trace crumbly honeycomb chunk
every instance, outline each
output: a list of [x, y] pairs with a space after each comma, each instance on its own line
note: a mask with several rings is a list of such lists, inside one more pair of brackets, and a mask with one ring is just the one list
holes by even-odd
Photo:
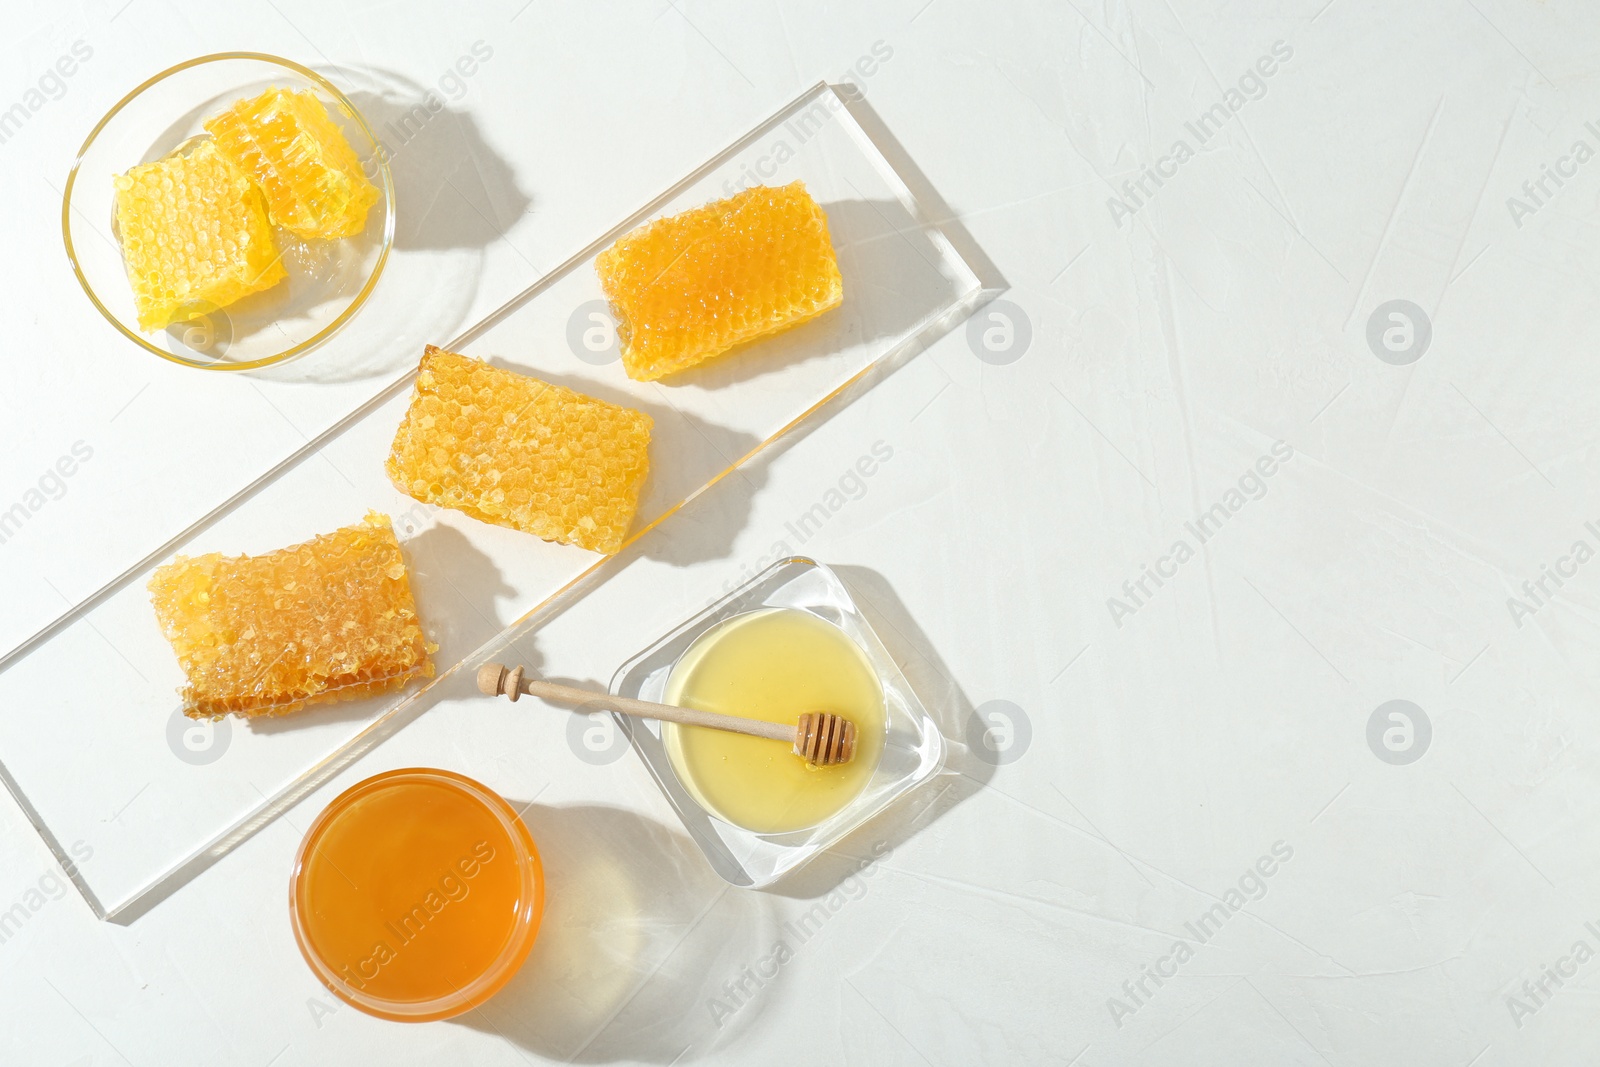
[[140, 329], [149, 332], [196, 317], [276, 284], [286, 276], [259, 189], [209, 142], [200, 142], [191, 151], [136, 166], [114, 179], [116, 221], [126, 268], [132, 284]]
[[652, 420], [645, 414], [428, 345], [409, 408], [396, 436], [385, 468], [397, 488], [422, 502], [458, 509], [481, 520], [607, 554], [620, 550], [632, 523], [648, 468], [648, 447]]
[[418, 618], [400, 548], [387, 516], [370, 512], [363, 522], [266, 555], [229, 557], [215, 553], [193, 558], [180, 556], [157, 570], [149, 584], [158, 621], [189, 681], [182, 693], [185, 713], [194, 718], [218, 718], [230, 712], [244, 717], [285, 714], [312, 702], [351, 699], [398, 688], [414, 678], [432, 676], [431, 650]]
[[204, 123], [220, 151], [259, 184], [265, 194], [270, 220], [301, 237], [321, 239], [350, 237], [364, 230], [368, 211], [379, 198], [379, 190], [365, 177], [360, 160], [315, 93], [272, 88], [257, 97], [240, 101]]
[[635, 380], [648, 381], [692, 367], [739, 344], [790, 328], [841, 304], [843, 287], [824, 212], [798, 181], [782, 187], [754, 187], [730, 198], [649, 223], [623, 236], [595, 260], [600, 281], [617, 317], [625, 371]]

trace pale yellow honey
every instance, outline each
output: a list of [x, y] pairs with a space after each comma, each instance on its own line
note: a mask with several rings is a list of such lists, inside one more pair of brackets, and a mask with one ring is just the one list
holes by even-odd
[[881, 757], [886, 731], [885, 694], [863, 650], [842, 629], [799, 609], [771, 608], [735, 616], [699, 637], [672, 670], [663, 699], [670, 704], [793, 725], [804, 711], [830, 711], [851, 719], [859, 730], [858, 755], [846, 765], [823, 768], [807, 765], [785, 743], [709, 729], [663, 723], [663, 743], [678, 778], [702, 806], [722, 820], [758, 833], [781, 833], [814, 827], [850, 804], [868, 783]]

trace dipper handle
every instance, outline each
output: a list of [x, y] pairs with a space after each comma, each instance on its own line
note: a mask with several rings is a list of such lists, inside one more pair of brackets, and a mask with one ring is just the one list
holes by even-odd
[[848, 762], [854, 757], [858, 735], [855, 723], [830, 712], [812, 712], [801, 715], [795, 728], [787, 725], [611, 695], [526, 677], [523, 666], [508, 669], [501, 663], [485, 663], [476, 675], [479, 690], [489, 696], [507, 695], [514, 702], [524, 693], [559, 703], [578, 705], [595, 704], [629, 715], [715, 729], [791, 743], [795, 754], [813, 765], [826, 766]]

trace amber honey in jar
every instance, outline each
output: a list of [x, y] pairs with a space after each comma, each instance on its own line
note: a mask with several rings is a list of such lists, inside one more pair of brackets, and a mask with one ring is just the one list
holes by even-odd
[[450, 771], [417, 768], [389, 771], [359, 783], [336, 798], [309, 828], [297, 856], [291, 886], [290, 914], [297, 943], [313, 972], [341, 999], [370, 1014], [398, 1021], [424, 1021], [451, 1017], [482, 1004], [509, 980], [527, 957], [537, 934], [544, 901], [543, 869], [531, 835], [509, 803], [484, 785]]

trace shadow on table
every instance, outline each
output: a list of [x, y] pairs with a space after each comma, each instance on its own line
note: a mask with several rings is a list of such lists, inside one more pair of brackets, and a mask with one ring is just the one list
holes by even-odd
[[[396, 190], [397, 214], [395, 245], [402, 250], [483, 247], [495, 242], [531, 208], [532, 200], [519, 188], [513, 168], [487, 143], [470, 112], [443, 105], [435, 95], [391, 72], [379, 72], [395, 86], [382, 92], [358, 91], [349, 95], [388, 153]], [[431, 111], [424, 99], [439, 106]]]
[[[395, 376], [416, 365], [424, 342], [443, 343], [459, 331], [476, 295], [484, 250], [497, 241], [531, 208], [532, 200], [520, 189], [511, 165], [488, 143], [471, 112], [446, 105], [436, 94], [403, 75], [379, 69], [347, 68], [334, 73], [335, 80], [364, 85], [347, 93], [387, 153], [394, 186], [396, 220], [393, 252], [367, 305], [320, 349], [291, 362], [252, 373], [271, 380], [325, 383]], [[541, 271], [529, 261], [527, 273], [530, 280]]]
[[970, 723], [975, 720], [976, 711], [931, 643], [886, 579], [876, 571], [860, 566], [832, 565], [935, 722], [946, 744], [946, 760], [942, 771], [853, 832], [801, 870], [779, 882], [769, 892], [796, 899], [813, 900], [834, 892], [850, 877], [891, 853], [983, 787], [993, 775], [994, 766], [977, 757], [966, 743]]
[[772, 901], [758, 894], [735, 891], [716, 879], [688, 838], [644, 817], [611, 806], [528, 806], [523, 816], [541, 851], [548, 895], [539, 935], [527, 963], [505, 988], [480, 1010], [457, 1018], [456, 1023], [502, 1037], [539, 1056], [569, 1062], [639, 1061], [665, 1064], [684, 1061], [689, 1048], [702, 1052], [734, 1037], [760, 1013], [760, 988], [746, 984], [751, 995], [734, 1002], [724, 987], [761, 959], [777, 935]]

